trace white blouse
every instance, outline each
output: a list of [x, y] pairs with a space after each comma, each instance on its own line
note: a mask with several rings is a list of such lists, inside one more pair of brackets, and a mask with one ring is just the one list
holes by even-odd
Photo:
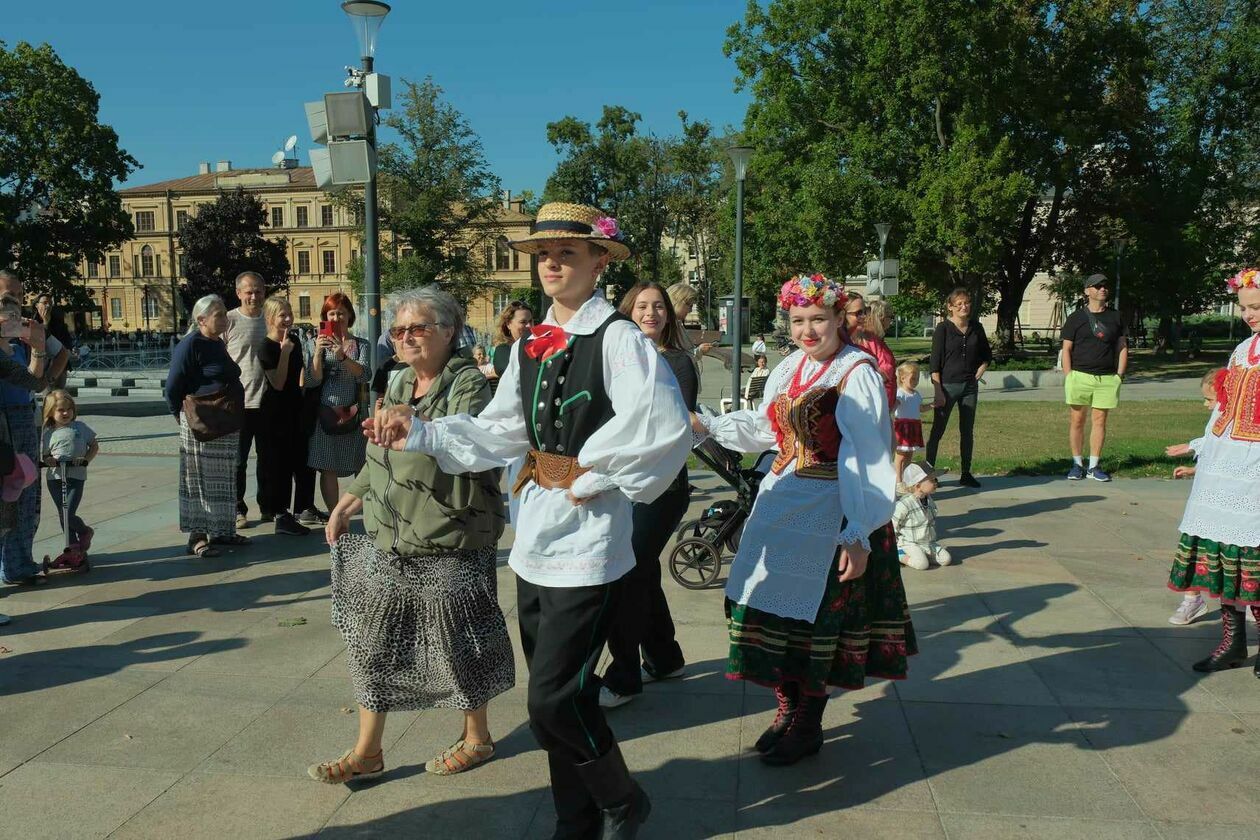
[[[830, 493], [824, 480], [796, 476], [794, 458], [779, 475], [771, 471], [763, 478], [752, 513], [746, 523], [726, 587], [726, 595], [738, 603], [787, 618], [815, 621], [838, 545], [859, 543], [869, 548], [869, 535], [892, 518], [896, 478], [891, 459], [891, 422], [884, 380], [873, 364], [854, 368], [860, 361], [875, 361], [859, 348], [846, 346], [814, 387], [835, 387], [852, 371], [834, 411], [841, 437], [838, 459], [838, 476]], [[724, 447], [745, 452], [758, 452], [778, 447], [766, 410], [745, 410], [703, 419], [713, 438]], [[787, 389], [801, 359], [805, 358], [801, 381], [806, 382], [822, 367], [798, 350], [775, 368], [766, 384], [766, 406]]]
[[[1227, 427], [1221, 436], [1214, 435], [1211, 430], [1221, 411], [1217, 404], [1212, 411], [1203, 436], [1191, 442], [1197, 461], [1193, 483], [1180, 526], [1181, 533], [1240, 547], [1260, 547], [1260, 444], [1230, 438], [1232, 427]], [[1248, 360], [1248, 352], [1254, 338], [1248, 338], [1237, 347], [1231, 357], [1230, 366], [1253, 367]]]
[[[615, 415], [588, 439], [577, 454], [580, 465], [591, 469], [573, 482], [573, 494], [588, 501], [574, 506], [562, 489], [543, 489], [531, 482], [522, 489], [509, 563], [518, 576], [535, 585], [554, 587], [590, 586], [617, 580], [633, 568], [631, 502], [652, 502], [666, 490], [686, 462], [692, 439], [688, 412], [672, 372], [650, 341], [629, 320], [609, 324], [603, 339], [603, 378]], [[514, 349], [492, 401], [477, 417], [458, 415], [413, 423], [405, 449], [432, 455], [444, 471], [455, 474], [501, 467], [532, 449], [520, 394], [518, 355]], [[591, 335], [615, 310], [597, 293], [562, 328], [570, 335]], [[542, 323], [558, 324], [550, 310]]]

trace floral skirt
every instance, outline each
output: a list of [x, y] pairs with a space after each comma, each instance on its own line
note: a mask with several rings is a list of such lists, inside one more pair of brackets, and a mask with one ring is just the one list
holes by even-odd
[[1240, 547], [1182, 534], [1170, 573], [1169, 588], [1179, 592], [1192, 591], [1205, 592], [1226, 604], [1241, 607], [1260, 605], [1260, 547]]
[[785, 618], [728, 601], [730, 645], [726, 677], [771, 686], [797, 681], [807, 695], [824, 695], [830, 686], [859, 690], [868, 677], [904, 679], [907, 673], [907, 657], [918, 652], [901, 576], [894, 532], [890, 524], [873, 533], [867, 570], [861, 578], [841, 583], [838, 579], [839, 548], [832, 565], [815, 622]]

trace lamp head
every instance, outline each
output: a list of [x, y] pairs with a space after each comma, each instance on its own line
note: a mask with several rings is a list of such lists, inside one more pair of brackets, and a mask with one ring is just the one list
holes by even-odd
[[876, 231], [878, 235], [881, 248], [885, 246], [892, 226], [890, 223], [882, 222], [874, 225]]
[[729, 148], [727, 151], [733, 163], [737, 181], [744, 181], [746, 176], [748, 162], [753, 152], [753, 148], [748, 146], [735, 146]]
[[385, 16], [390, 12], [392, 6], [379, 0], [347, 0], [340, 5], [350, 19], [359, 42], [361, 57], [368, 59], [374, 58], [378, 33]]

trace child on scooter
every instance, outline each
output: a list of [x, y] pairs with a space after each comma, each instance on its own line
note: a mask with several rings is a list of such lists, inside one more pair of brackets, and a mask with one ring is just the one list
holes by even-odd
[[[83, 554], [87, 553], [94, 533], [76, 513], [82, 500], [87, 473], [87, 466], [99, 453], [99, 445], [92, 429], [77, 419], [77, 407], [71, 395], [66, 390], [53, 390], [45, 399], [43, 409], [41, 460], [48, 467], [47, 486], [60, 518], [68, 515], [70, 545], [77, 545]], [[66, 521], [62, 520], [62, 529], [66, 531]]]

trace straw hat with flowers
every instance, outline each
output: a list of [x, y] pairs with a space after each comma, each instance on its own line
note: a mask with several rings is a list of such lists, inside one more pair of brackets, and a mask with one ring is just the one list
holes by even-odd
[[586, 240], [605, 250], [613, 261], [622, 261], [629, 258], [630, 250], [624, 243], [624, 238], [615, 219], [606, 215], [597, 208], [585, 205], [555, 202], [543, 205], [538, 212], [533, 231], [528, 237], [510, 243], [514, 249], [528, 253], [536, 253], [545, 242], [564, 239]]

